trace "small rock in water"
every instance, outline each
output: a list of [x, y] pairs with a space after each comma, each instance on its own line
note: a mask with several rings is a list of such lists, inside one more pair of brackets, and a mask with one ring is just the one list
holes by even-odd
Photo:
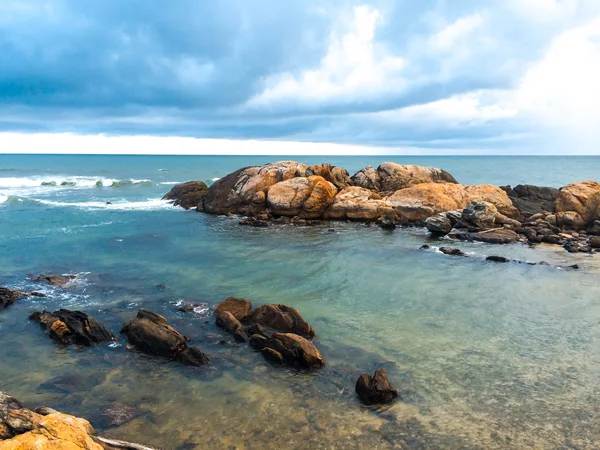
[[430, 247], [431, 246], [424, 244], [426, 245], [423, 245], [419, 248], [422, 249], [429, 249]]
[[391, 386], [385, 369], [377, 369], [372, 377], [368, 374], [363, 374], [358, 378], [355, 389], [362, 402], [369, 405], [376, 404], [389, 404], [396, 400], [398, 396], [398, 392]]
[[466, 256], [461, 250], [456, 248], [440, 247], [439, 250], [443, 253], [447, 255], [456, 256]]
[[47, 275], [41, 274], [34, 279], [34, 281], [39, 282], [46, 282], [54, 286], [64, 286], [73, 280], [76, 279], [76, 275], [67, 275], [49, 274]]
[[507, 258], [499, 256], [489, 256], [485, 259], [488, 261], [496, 262], [501, 263], [508, 263], [510, 260]]

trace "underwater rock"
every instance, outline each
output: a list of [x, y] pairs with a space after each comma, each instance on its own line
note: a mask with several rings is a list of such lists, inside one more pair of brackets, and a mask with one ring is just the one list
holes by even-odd
[[46, 311], [33, 313], [28, 319], [39, 322], [41, 326], [47, 330], [52, 338], [66, 345], [73, 344], [87, 346], [104, 342], [118, 342], [117, 337], [103, 324], [98, 321], [94, 318], [80, 311], [73, 311], [61, 309], [52, 313]]
[[172, 200], [175, 207], [176, 206], [180, 206], [187, 210], [187, 209], [196, 208], [201, 204], [205, 195], [208, 190], [208, 186], [202, 181], [190, 181], [188, 182], [175, 185], [168, 193], [163, 196], [163, 200]]
[[243, 298], [229, 297], [219, 304], [214, 313], [216, 317], [223, 312], [230, 312], [237, 320], [241, 321], [245, 321], [249, 319], [251, 315], [252, 311], [252, 304], [250, 301]]
[[231, 312], [227, 311], [222, 311], [216, 315], [216, 325], [222, 328], [229, 333], [233, 334], [236, 341], [240, 342], [244, 342], [248, 341], [248, 336], [241, 323], [234, 316]]
[[54, 286], [62, 287], [66, 285], [70, 282], [77, 278], [76, 275], [71, 275], [49, 274], [41, 274], [36, 277], [33, 281], [40, 282], [46, 282]]
[[297, 309], [281, 304], [267, 304], [256, 308], [253, 312], [251, 318], [256, 323], [275, 330], [286, 333], [293, 333], [309, 339], [313, 338], [315, 334], [313, 329], [302, 317]]
[[141, 308], [135, 318], [128, 321], [124, 324], [121, 333], [126, 335], [130, 344], [143, 353], [171, 358], [188, 365], [193, 365], [197, 366], [209, 363], [209, 358], [198, 349], [188, 348], [187, 343], [188, 339], [170, 326], [164, 317], [151, 311]]
[[391, 386], [385, 369], [377, 369], [372, 377], [368, 374], [363, 374], [358, 378], [355, 389], [361, 401], [367, 405], [380, 404], [389, 404], [396, 400], [398, 396], [398, 392]]

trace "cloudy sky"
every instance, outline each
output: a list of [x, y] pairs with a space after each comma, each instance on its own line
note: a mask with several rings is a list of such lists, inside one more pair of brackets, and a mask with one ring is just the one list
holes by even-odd
[[[236, 151], [236, 139], [253, 140], [243, 151], [262, 152], [256, 148], [286, 149], [289, 142], [322, 142], [321, 148], [416, 153], [600, 153], [600, 1], [596, 0], [214, 0], [0, 0], [0, 151], [18, 151], [42, 145], [56, 147], [104, 145], [110, 141], [129, 148], [135, 135], [163, 149], [176, 142], [191, 151]], [[262, 147], [258, 141], [266, 141], [276, 141]], [[328, 144], [346, 144], [350, 147], [333, 147]]]

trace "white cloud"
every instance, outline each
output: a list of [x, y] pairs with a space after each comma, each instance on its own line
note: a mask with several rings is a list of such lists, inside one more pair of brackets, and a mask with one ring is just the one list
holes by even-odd
[[509, 0], [508, 3], [509, 8], [531, 21], [544, 22], [568, 18], [575, 14], [580, 6], [581, 0]]
[[467, 37], [475, 30], [479, 28], [484, 24], [484, 20], [481, 14], [477, 13], [472, 15], [460, 18], [431, 36], [429, 40], [429, 48], [436, 51], [447, 51], [452, 50], [454, 46], [461, 44], [461, 40]]
[[284, 103], [296, 106], [336, 100], [344, 102], [366, 100], [378, 93], [400, 91], [405, 87], [405, 80], [400, 76], [407, 62], [403, 58], [391, 55], [384, 46], [377, 43], [375, 39], [375, 31], [382, 19], [379, 11], [366, 6], [355, 7], [353, 17], [349, 22], [345, 21], [331, 32], [327, 55], [322, 59], [319, 69], [305, 71], [298, 75], [287, 72], [270, 76], [265, 80], [266, 88], [247, 103], [250, 108], [275, 107]]

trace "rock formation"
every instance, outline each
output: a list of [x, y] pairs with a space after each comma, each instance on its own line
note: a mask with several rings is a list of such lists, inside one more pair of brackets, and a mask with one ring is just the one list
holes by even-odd
[[42, 327], [49, 333], [50, 337], [63, 344], [68, 345], [73, 344], [77, 345], [88, 346], [104, 342], [118, 342], [117, 337], [104, 325], [91, 316], [79, 311], [73, 311], [61, 309], [52, 313], [46, 311], [33, 313], [28, 319], [39, 322]]

